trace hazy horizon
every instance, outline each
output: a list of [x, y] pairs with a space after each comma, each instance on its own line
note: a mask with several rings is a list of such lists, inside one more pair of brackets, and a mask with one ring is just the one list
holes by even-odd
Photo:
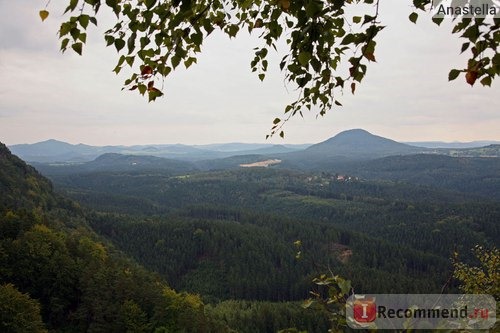
[[[50, 141], [54, 141], [76, 145], [80, 144], [84, 145], [100, 147], [109, 146], [125, 146], [123, 147], [137, 146], [172, 145], [200, 146], [225, 145], [233, 144], [254, 145], [312, 145], [327, 140], [332, 137], [343, 132], [341, 131], [324, 140], [316, 142], [296, 142], [292, 143], [268, 142], [247, 142], [239, 141], [217, 142], [194, 143], [190, 144], [179, 142], [157, 142], [122, 144], [89, 144], [85, 142], [71, 142], [55, 138], [51, 138], [39, 141], [29, 142], [24, 142], [9, 144], [5, 143], [7, 146], [26, 145], [41, 143]], [[370, 134], [383, 137], [398, 142], [410, 144], [415, 143], [424, 143], [463, 144], [486, 142], [491, 142], [500, 143], [500, 140], [490, 140], [486, 139], [482, 140], [462, 141], [455, 140], [455, 141], [428, 140], [408, 141], [401, 141], [375, 133], [368, 131]], [[345, 131], [354, 130], [358, 130], [356, 129], [348, 129]]]

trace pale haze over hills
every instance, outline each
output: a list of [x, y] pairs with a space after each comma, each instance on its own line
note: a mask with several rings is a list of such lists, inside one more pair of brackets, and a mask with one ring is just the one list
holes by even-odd
[[500, 160], [500, 144], [493, 144], [476, 148], [429, 148], [410, 145], [372, 134], [362, 129], [352, 129], [340, 133], [322, 142], [308, 146], [290, 146], [230, 143], [226, 145], [221, 144], [202, 146], [173, 145], [121, 146], [94, 147], [83, 145], [71, 145], [55, 141], [44, 142], [33, 145], [11, 146], [12, 150], [26, 159], [44, 175], [58, 177], [73, 177], [70, 175], [126, 172], [178, 176], [207, 171], [236, 170], [244, 167], [269, 168], [279, 170], [293, 170], [297, 172], [324, 172], [334, 174], [345, 174], [372, 180], [382, 179], [428, 186], [439, 186], [446, 190], [456, 191], [494, 198], [500, 197], [498, 172]]
[[93, 146], [82, 144], [75, 145], [55, 140], [49, 140], [33, 144], [27, 144], [13, 145], [9, 147], [13, 152], [25, 160], [32, 162], [48, 163], [53, 162], [81, 162], [92, 161], [102, 154], [111, 153], [130, 155], [152, 156], [190, 161], [217, 159], [239, 155], [272, 156], [285, 156], [293, 160], [321, 159], [336, 157], [345, 157], [359, 159], [430, 152], [438, 147], [453, 149], [481, 147], [497, 142], [491, 141], [484, 141], [448, 144], [439, 142], [429, 142], [405, 144], [373, 134], [361, 129], [353, 129], [339, 133], [327, 140], [316, 144], [279, 145], [267, 144], [236, 143], [195, 145], [171, 144], [161, 144], [126, 146]]

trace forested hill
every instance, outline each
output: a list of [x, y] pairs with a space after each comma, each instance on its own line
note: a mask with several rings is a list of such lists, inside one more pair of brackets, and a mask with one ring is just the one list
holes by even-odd
[[105, 244], [87, 226], [87, 222], [77, 205], [70, 201], [60, 198], [53, 193], [50, 182], [9, 152], [5, 145], [0, 145], [0, 332], [125, 332], [152, 332], [156, 329], [162, 332], [225, 332], [225, 326], [214, 322], [205, 315], [203, 304], [197, 296], [176, 293], [157, 276], [145, 270]]
[[109, 171], [122, 172], [160, 172], [170, 174], [180, 174], [196, 170], [198, 169], [193, 163], [184, 161], [157, 157], [155, 156], [131, 155], [125, 155], [114, 153], [106, 153], [89, 162], [73, 164], [53, 164], [31, 163], [44, 174], [61, 175], [78, 173], [103, 172]]
[[33, 209], [38, 207], [46, 209], [55, 204], [56, 200], [52, 192], [52, 186], [50, 182], [42, 176], [32, 167], [26, 164], [21, 160], [12, 154], [4, 144], [0, 143], [0, 191], [1, 195], [0, 202], [0, 209]]
[[430, 154], [418, 154], [420, 155], [392, 156], [351, 165], [344, 170], [357, 175], [366, 179], [382, 179], [428, 186], [467, 193], [481, 196], [486, 200], [500, 200], [500, 158], [496, 157], [489, 158], [483, 157], [454, 157]]
[[425, 148], [421, 148], [397, 142], [393, 140], [378, 136], [361, 129], [355, 129], [342, 132], [327, 140], [317, 144], [313, 145], [304, 151], [310, 153], [322, 154], [328, 156], [346, 156], [354, 158], [362, 158], [364, 159], [383, 156], [405, 154], [409, 154], [427, 150]]

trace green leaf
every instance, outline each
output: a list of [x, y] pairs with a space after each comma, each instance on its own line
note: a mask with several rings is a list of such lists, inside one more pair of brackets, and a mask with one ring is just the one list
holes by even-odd
[[115, 40], [115, 38], [113, 36], [107, 35], [105, 37], [106, 42], [106, 46], [109, 46], [113, 44]]
[[175, 69], [179, 64], [181, 60], [182, 59], [178, 56], [174, 55], [171, 59], [172, 67]]
[[105, 1], [107, 5], [113, 9], [115, 9], [116, 8], [118, 4], [118, 0], [107, 0]]
[[239, 28], [236, 24], [232, 24], [227, 27], [226, 33], [231, 37], [235, 37], [239, 30]]
[[343, 39], [341, 42], [341, 45], [345, 45], [353, 43], [356, 39], [354, 35], [352, 34], [347, 34]]
[[158, 74], [159, 72], [162, 76], [166, 77], [172, 70], [172, 68], [168, 66], [163, 66], [163, 65], [158, 67]]
[[444, 19], [444, 17], [434, 17], [433, 16], [432, 21], [439, 26], [442, 22]]
[[185, 64], [186, 69], [190, 67], [192, 64], [197, 62], [197, 59], [193, 57], [190, 57], [184, 61], [184, 66]]
[[311, 58], [311, 53], [310, 53], [306, 51], [303, 51], [299, 53], [298, 58], [299, 63], [303, 66], [309, 65], [308, 64]]
[[86, 29], [89, 23], [90, 19], [89, 15], [83, 14], [79, 16], [78, 20], [81, 26], [85, 29]]
[[263, 60], [262, 63], [262, 65], [263, 71], [267, 71], [268, 66], [268, 62], [267, 60]]
[[461, 71], [459, 70], [454, 69], [450, 71], [448, 76], [448, 80], [451, 81], [456, 79], [459, 75]]
[[476, 42], [480, 35], [480, 32], [478, 26], [474, 25], [473, 25], [466, 29], [466, 30], [462, 35], [462, 37], [466, 37], [467, 38], [472, 42]]
[[319, 72], [320, 72], [322, 64], [318, 59], [314, 58], [312, 58], [310, 62], [311, 66], [314, 70], [314, 71]]
[[78, 39], [84, 43], [86, 43], [87, 35], [86, 33], [80, 33], [78, 37]]
[[147, 89], [146, 85], [142, 84], [139, 84], [138, 87], [138, 89], [141, 95], [144, 95], [147, 90]]
[[416, 23], [418, 18], [418, 14], [415, 12], [414, 12], [409, 15], [409, 19], [412, 23]]
[[40, 10], [39, 13], [40, 19], [41, 17], [42, 22], [49, 16], [49, 12], [46, 10]]
[[264, 80], [265, 76], [266, 75], [262, 73], [258, 75], [259, 78], [262, 82]]
[[364, 18], [363, 25], [373, 21], [377, 18], [375, 16], [365, 15], [364, 14]]
[[124, 55], [121, 55], [118, 61], [117, 66], [119, 66], [117, 67], [122, 66], [123, 63], [125, 62], [126, 58]]
[[87, 3], [93, 6], [95, 6], [99, 4], [100, 2], [100, 0], [83, 0]]
[[78, 4], [79, 0], [71, 0], [70, 3], [66, 8], [64, 12], [64, 13], [68, 13], [67, 12], [75, 10], [75, 9]]
[[61, 46], [60, 50], [64, 52], [67, 48], [69, 42], [69, 38], [66, 38], [61, 41]]
[[463, 43], [461, 49], [461, 53], [462, 53], [468, 49], [470, 45], [470, 42], [465, 42], [467, 43]]
[[77, 39], [79, 39], [80, 31], [78, 28], [77, 28], [75, 27], [70, 30], [70, 34], [76, 42]]
[[134, 62], [135, 58], [134, 56], [129, 56], [125, 57], [125, 60], [130, 67], [132, 67]]
[[203, 35], [200, 31], [200, 33], [195, 33], [191, 35], [191, 39], [193, 43], [195, 43], [197, 45], [201, 45], [203, 40]]
[[273, 122], [274, 125], [275, 123], [275, 125], [281, 122], [281, 119], [279, 118], [275, 118]]
[[256, 52], [256, 55], [260, 57], [262, 59], [263, 59], [267, 56], [268, 52], [267, 48], [262, 48], [261, 50]]
[[82, 51], [83, 45], [82, 43], [74, 43], [72, 46], [72, 48], [77, 54], [82, 55]]
[[146, 0], [144, 1], [147, 8], [150, 9], [155, 5], [157, 0]]
[[132, 33], [128, 39], [127, 42], [128, 53], [130, 54], [134, 51], [135, 47], [135, 43], [137, 35], [135, 34], [137, 33]]
[[61, 37], [68, 34], [72, 28], [72, 25], [70, 23], [66, 22], [64, 22], [63, 24], [62, 22], [59, 32], [59, 37]]
[[490, 76], [487, 76], [483, 78], [480, 82], [483, 86], [489, 86], [491, 87], [492, 80]]
[[204, 20], [203, 21], [203, 27], [207, 33], [208, 34], [210, 34], [214, 29], [214, 28], [211, 21], [206, 19]]
[[147, 37], [145, 36], [140, 38], [140, 45], [143, 50], [150, 42], [150, 39]]
[[149, 89], [148, 92], [148, 102], [152, 102], [152, 101], [156, 100], [156, 98], [161, 96], [164, 94], [161, 91], [156, 88], [152, 87], [154, 88]]
[[500, 66], [500, 53], [496, 53], [493, 57], [492, 59], [492, 63], [496, 66]]
[[284, 131], [281, 131], [279, 134], [280, 137], [283, 138], [284, 138]]
[[354, 16], [352, 19], [355, 24], [360, 23], [362, 18], [359, 16]]
[[125, 47], [125, 43], [126, 44], [124, 40], [122, 39], [116, 39], [114, 42], [115, 47], [117, 51], [118, 52]]
[[319, 12], [320, 13], [323, 7], [323, 3], [321, 1], [317, 1], [313, 0], [312, 1], [308, 1], [308, 3], [305, 8], [305, 9], [307, 16], [312, 17], [316, 16]]

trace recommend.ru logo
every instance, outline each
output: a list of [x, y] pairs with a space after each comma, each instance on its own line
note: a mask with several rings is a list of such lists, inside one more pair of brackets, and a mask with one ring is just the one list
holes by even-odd
[[490, 295], [454, 294], [450, 295], [432, 294], [373, 294], [369, 295], [351, 295], [346, 304], [346, 317], [348, 325], [352, 328], [364, 329], [368, 328], [377, 329], [488, 329], [494, 326], [496, 322], [496, 300]]

